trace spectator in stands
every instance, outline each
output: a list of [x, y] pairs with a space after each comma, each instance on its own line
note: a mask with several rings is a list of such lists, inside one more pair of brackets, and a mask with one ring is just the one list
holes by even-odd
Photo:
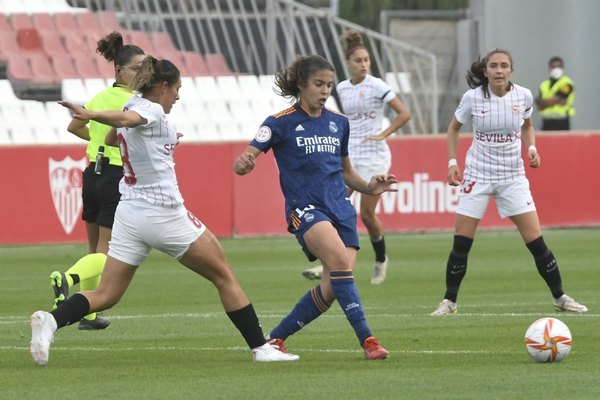
[[542, 120], [542, 130], [570, 130], [570, 117], [575, 115], [574, 101], [575, 97], [574, 82], [564, 73], [564, 64], [562, 58], [558, 57], [552, 57], [549, 61], [548, 65], [549, 69], [549, 78], [542, 82], [539, 89], [539, 95], [536, 99], [536, 103], [539, 109]]
[[375, 195], [391, 189], [392, 185], [397, 182], [393, 175], [383, 174], [372, 177], [368, 183], [361, 178], [352, 167], [348, 154], [349, 124], [347, 117], [323, 108], [332, 91], [334, 70], [331, 64], [320, 56], [299, 56], [291, 66], [282, 69], [275, 75], [275, 83], [281, 96], [295, 99], [293, 106], [266, 119], [249, 145], [234, 163], [234, 170], [239, 175], [245, 175], [254, 169], [257, 157], [272, 148], [279, 170], [281, 187], [285, 200], [285, 209], [289, 232], [294, 233], [309, 261], [320, 260], [324, 268], [324, 273], [320, 284], [307, 292], [296, 304], [289, 314], [270, 332], [269, 341], [285, 351], [284, 340], [318, 317], [328, 309], [333, 301], [337, 300], [354, 330], [367, 359], [385, 359], [389, 354], [372, 334], [367, 324], [360, 298], [353, 277], [353, 269], [359, 244], [356, 226], [356, 212], [347, 197], [346, 186], [363, 193]]
[[[448, 166], [448, 184], [461, 187], [456, 213], [454, 241], [446, 266], [446, 291], [442, 301], [431, 315], [436, 316], [451, 315], [457, 312], [456, 302], [461, 283], [466, 274], [468, 257], [479, 222], [484, 215], [490, 198], [494, 198], [501, 218], [509, 217], [516, 226], [533, 257], [538, 271], [546, 283], [553, 297], [553, 305], [559, 311], [583, 313], [588, 309], [564, 293], [558, 265], [553, 254], [544, 242], [536, 209], [525, 173], [522, 155], [522, 145], [526, 148], [529, 167], [539, 168], [541, 161], [535, 142], [535, 136], [532, 120], [533, 97], [530, 90], [510, 82], [513, 70], [512, 55], [505, 49], [494, 49], [482, 59], [475, 61], [467, 73], [467, 81], [470, 88], [464, 95], [449, 125], [447, 134]], [[474, 138], [466, 158], [464, 176], [460, 172], [456, 158], [459, 140], [459, 130], [465, 122], [472, 122]]]
[[[337, 93], [344, 113], [348, 116], [350, 125], [350, 137], [348, 147], [349, 155], [353, 167], [362, 178], [367, 181], [374, 175], [388, 174], [391, 164], [391, 154], [385, 139], [409, 121], [410, 114], [389, 86], [380, 79], [370, 75], [370, 55], [359, 32], [354, 30], [348, 30], [342, 35], [341, 40], [346, 57], [350, 78], [337, 84]], [[369, 234], [371, 244], [375, 252], [375, 261], [370, 284], [381, 284], [385, 280], [388, 266], [383, 227], [375, 212], [380, 196], [362, 193], [360, 197], [360, 216]], [[382, 128], [385, 104], [396, 112], [396, 116], [388, 127]], [[322, 264], [302, 272], [304, 276], [310, 279], [320, 279], [322, 271]], [[349, 195], [354, 191], [348, 189]]]
[[283, 353], [267, 343], [255, 312], [227, 262], [221, 246], [215, 237], [200, 220], [185, 208], [176, 179], [173, 156], [179, 136], [166, 118], [179, 96], [181, 81], [179, 70], [169, 60], [159, 60], [147, 55], [132, 81], [130, 87], [142, 96], [131, 96], [121, 111], [92, 111], [67, 102], [59, 102], [71, 110], [75, 119], [83, 121], [92, 120], [118, 128], [118, 132], [113, 130], [106, 139], [107, 143], [119, 144], [124, 165], [124, 176], [120, 184], [122, 196], [117, 208], [106, 264], [99, 287], [95, 290], [75, 294], [50, 313], [38, 311], [31, 316], [32, 335], [31, 353], [36, 363], [43, 365], [48, 362], [50, 344], [56, 330], [79, 320], [86, 314], [113, 307], [125, 292], [137, 269], [154, 247], [176, 258], [180, 263], [209, 280], [215, 285], [226, 313], [245, 339], [256, 361], [297, 361], [298, 356]]
[[[88, 254], [79, 260], [65, 272], [55, 271], [51, 273], [50, 280], [55, 296], [53, 309], [67, 299], [70, 287], [79, 283], [81, 290], [93, 290], [98, 287], [106, 258], [116, 208], [120, 198], [119, 182], [123, 176], [123, 166], [118, 147], [105, 145], [105, 138], [111, 127], [101, 123], [73, 118], [68, 127], [69, 132], [89, 142], [86, 151], [90, 163], [83, 173], [83, 185], [82, 189], [83, 207], [82, 218], [85, 222], [88, 241]], [[144, 51], [138, 46], [131, 44], [124, 44], [122, 35], [118, 32], [112, 32], [97, 42], [97, 52], [103, 55], [106, 60], [114, 64], [115, 82], [112, 86], [98, 93], [85, 105], [86, 109], [93, 111], [108, 110], [121, 110], [132, 94], [129, 85], [144, 58]], [[107, 329], [111, 321], [93, 313], [81, 319], [78, 329], [87, 330]], [[98, 157], [100, 147], [104, 148], [103, 157]]]

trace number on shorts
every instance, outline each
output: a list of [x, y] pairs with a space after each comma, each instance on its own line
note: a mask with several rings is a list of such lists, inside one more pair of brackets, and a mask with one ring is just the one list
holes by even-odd
[[463, 183], [461, 190], [462, 193], [469, 194], [472, 190], [476, 183], [475, 181], [470, 181], [466, 183]]

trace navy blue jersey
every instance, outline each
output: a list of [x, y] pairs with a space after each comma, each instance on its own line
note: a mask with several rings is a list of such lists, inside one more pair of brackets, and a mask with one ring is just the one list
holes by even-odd
[[348, 156], [349, 123], [346, 116], [324, 109], [319, 117], [310, 117], [300, 106], [296, 105], [267, 118], [259, 129], [250, 145], [266, 153], [269, 149], [273, 149], [280, 175], [280, 183], [285, 199], [286, 220], [294, 210], [312, 206], [340, 219], [344, 219], [356, 215], [355, 210], [348, 198], [342, 174], [342, 158]]

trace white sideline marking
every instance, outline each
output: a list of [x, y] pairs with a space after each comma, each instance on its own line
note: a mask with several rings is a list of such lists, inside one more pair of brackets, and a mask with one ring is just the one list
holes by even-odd
[[[516, 317], [532, 317], [551, 316], [555, 317], [596, 318], [600, 317], [599, 313], [585, 313], [581, 314], [553, 311], [549, 312], [507, 313], [470, 313], [459, 310], [456, 315], [441, 317], [442, 319], [449, 318], [476, 317], [489, 317], [493, 318]], [[219, 318], [225, 317], [225, 312], [215, 312], [213, 313], [175, 313], [153, 314], [123, 315], [110, 315], [110, 320], [152, 319], [173, 318], [196, 318], [200, 319]], [[393, 314], [389, 313], [369, 313], [367, 309], [367, 315], [369, 319], [378, 318], [416, 318], [421, 317], [434, 318], [429, 315], [429, 312], [421, 313]], [[29, 316], [0, 316], [0, 325], [6, 325], [21, 324], [29, 322]], [[282, 318], [288, 314], [272, 313], [258, 313], [259, 319], [268, 318]], [[320, 318], [339, 318], [340, 314], [330, 314], [321, 315]]]
[[[109, 352], [144, 351], [198, 351], [202, 352], [223, 351], [242, 351], [249, 352], [248, 347], [193, 347], [161, 346], [131, 347], [124, 348], [104, 347], [71, 346], [65, 347], [58, 346], [52, 347], [52, 351], [76, 351], [80, 352], [85, 351]], [[391, 349], [392, 354], [414, 354], [437, 355], [486, 354], [509, 354], [524, 353], [521, 351], [478, 350], [403, 350]], [[362, 353], [361, 349], [310, 349], [294, 348], [294, 354], [311, 353]], [[0, 351], [27, 351], [30, 347], [10, 346], [0, 346]]]

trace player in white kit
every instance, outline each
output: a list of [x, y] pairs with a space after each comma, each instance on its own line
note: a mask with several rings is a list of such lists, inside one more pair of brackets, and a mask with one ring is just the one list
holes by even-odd
[[[538, 271], [551, 291], [556, 310], [580, 313], [587, 312], [587, 308], [564, 293], [557, 261], [543, 239], [538, 216], [526, 176], [521, 154], [523, 145], [527, 150], [529, 167], [540, 168], [541, 159], [535, 145], [535, 136], [531, 118], [533, 99], [530, 90], [509, 81], [513, 71], [512, 57], [507, 50], [495, 49], [482, 59], [474, 62], [467, 74], [467, 81], [471, 89], [465, 93], [449, 125], [447, 134], [448, 164], [448, 183], [461, 188], [456, 213], [454, 243], [447, 263], [446, 274], [446, 292], [443, 300], [431, 315], [439, 316], [457, 313], [456, 301], [461, 283], [466, 273], [468, 254], [471, 248], [479, 221], [483, 217], [491, 196], [495, 199], [500, 217], [509, 217], [513, 221], [534, 258]], [[464, 173], [462, 177], [456, 158], [460, 127], [469, 120], [473, 126], [473, 141], [466, 155]]]
[[178, 135], [165, 117], [179, 97], [181, 82], [179, 70], [169, 60], [159, 60], [147, 55], [132, 81], [131, 88], [141, 93], [142, 97], [134, 96], [125, 105], [123, 111], [92, 111], [67, 102], [59, 102], [71, 110], [75, 119], [93, 120], [118, 128], [107, 136], [106, 143], [119, 146], [123, 163], [123, 177], [120, 183], [121, 200], [118, 204], [107, 259], [99, 287], [95, 290], [75, 294], [50, 313], [38, 311], [31, 316], [32, 335], [31, 353], [35, 362], [44, 366], [48, 361], [50, 344], [56, 329], [72, 324], [91, 312], [104, 310], [114, 306], [125, 292], [138, 267], [154, 248], [173, 256], [184, 266], [208, 279], [215, 285], [226, 313], [245, 339], [256, 361], [297, 361], [298, 356], [284, 353], [267, 344], [256, 314], [225, 258], [223, 250], [216, 238], [183, 204], [175, 173], [173, 156], [178, 140]]
[[[354, 30], [348, 30], [340, 37], [345, 52], [350, 78], [339, 83], [336, 88], [343, 113], [348, 117], [350, 125], [349, 154], [353, 167], [364, 180], [369, 181], [372, 176], [388, 174], [391, 164], [391, 153], [385, 139], [409, 121], [410, 114], [387, 83], [369, 74], [371, 61], [369, 53], [359, 32]], [[375, 262], [371, 280], [371, 284], [381, 284], [385, 280], [388, 266], [383, 227], [375, 212], [380, 196], [375, 195], [360, 194], [360, 217], [368, 231], [371, 243], [375, 252]], [[384, 115], [384, 107], [386, 103], [397, 115], [385, 129], [382, 126]], [[319, 279], [323, 270], [320, 265], [303, 271], [303, 275], [310, 279]], [[354, 191], [348, 189], [349, 195]]]

